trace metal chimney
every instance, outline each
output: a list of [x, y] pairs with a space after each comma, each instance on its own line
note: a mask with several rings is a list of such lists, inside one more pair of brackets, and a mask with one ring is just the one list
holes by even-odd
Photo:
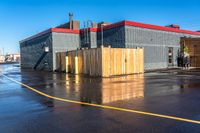
[[72, 25], [73, 22], [72, 18], [73, 16], [73, 14], [71, 13], [69, 13], [69, 17], [70, 29], [74, 28], [73, 27], [73, 23]]

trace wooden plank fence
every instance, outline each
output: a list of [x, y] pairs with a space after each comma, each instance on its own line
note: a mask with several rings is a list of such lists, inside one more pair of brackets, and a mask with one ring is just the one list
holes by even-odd
[[190, 59], [191, 67], [198, 67], [199, 69], [200, 65], [200, 38], [181, 38], [182, 43], [182, 47], [184, 46], [188, 47], [188, 52], [190, 56]]
[[61, 72], [65, 72], [66, 70], [66, 60], [67, 62], [66, 57], [66, 52], [59, 52], [61, 53], [56, 53], [56, 61], [57, 71]]
[[[77, 74], [87, 74], [91, 76], [98, 76], [107, 77], [117, 75], [122, 75], [138, 73], [144, 73], [144, 49], [142, 48], [132, 49], [124, 48], [120, 48], [100, 47], [102, 48], [86, 49], [67, 52], [67, 56], [66, 57], [62, 56], [63, 59], [58, 59], [58, 61], [57, 68], [63, 70], [64, 67], [66, 71], [67, 72]], [[62, 53], [57, 53], [57, 57], [62, 57], [58, 55], [60, 54], [65, 55]], [[63, 61], [65, 63], [60, 63]], [[62, 60], [61, 62], [59, 61]]]

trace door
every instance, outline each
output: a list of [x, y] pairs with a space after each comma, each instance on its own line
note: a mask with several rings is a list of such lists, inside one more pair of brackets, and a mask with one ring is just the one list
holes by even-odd
[[173, 66], [173, 48], [172, 47], [168, 47], [168, 66]]

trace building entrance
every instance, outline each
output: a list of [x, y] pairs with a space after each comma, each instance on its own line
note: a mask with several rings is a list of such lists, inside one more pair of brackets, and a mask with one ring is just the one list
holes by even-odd
[[173, 48], [172, 47], [168, 47], [168, 66], [173, 66]]

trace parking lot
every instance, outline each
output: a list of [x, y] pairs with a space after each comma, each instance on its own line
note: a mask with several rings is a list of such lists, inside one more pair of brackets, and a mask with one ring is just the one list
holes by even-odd
[[138, 75], [119, 76], [110, 78], [94, 78], [81, 75], [72, 75], [68, 74], [26, 70], [20, 70], [18, 66], [12, 65], [0, 65], [0, 131], [3, 133], [45, 133], [80, 132], [93, 132], [104, 133], [108, 132], [139, 133], [186, 133], [190, 132], [195, 133], [200, 133], [200, 70], [185, 71], [179, 70], [172, 70], [152, 72]]

